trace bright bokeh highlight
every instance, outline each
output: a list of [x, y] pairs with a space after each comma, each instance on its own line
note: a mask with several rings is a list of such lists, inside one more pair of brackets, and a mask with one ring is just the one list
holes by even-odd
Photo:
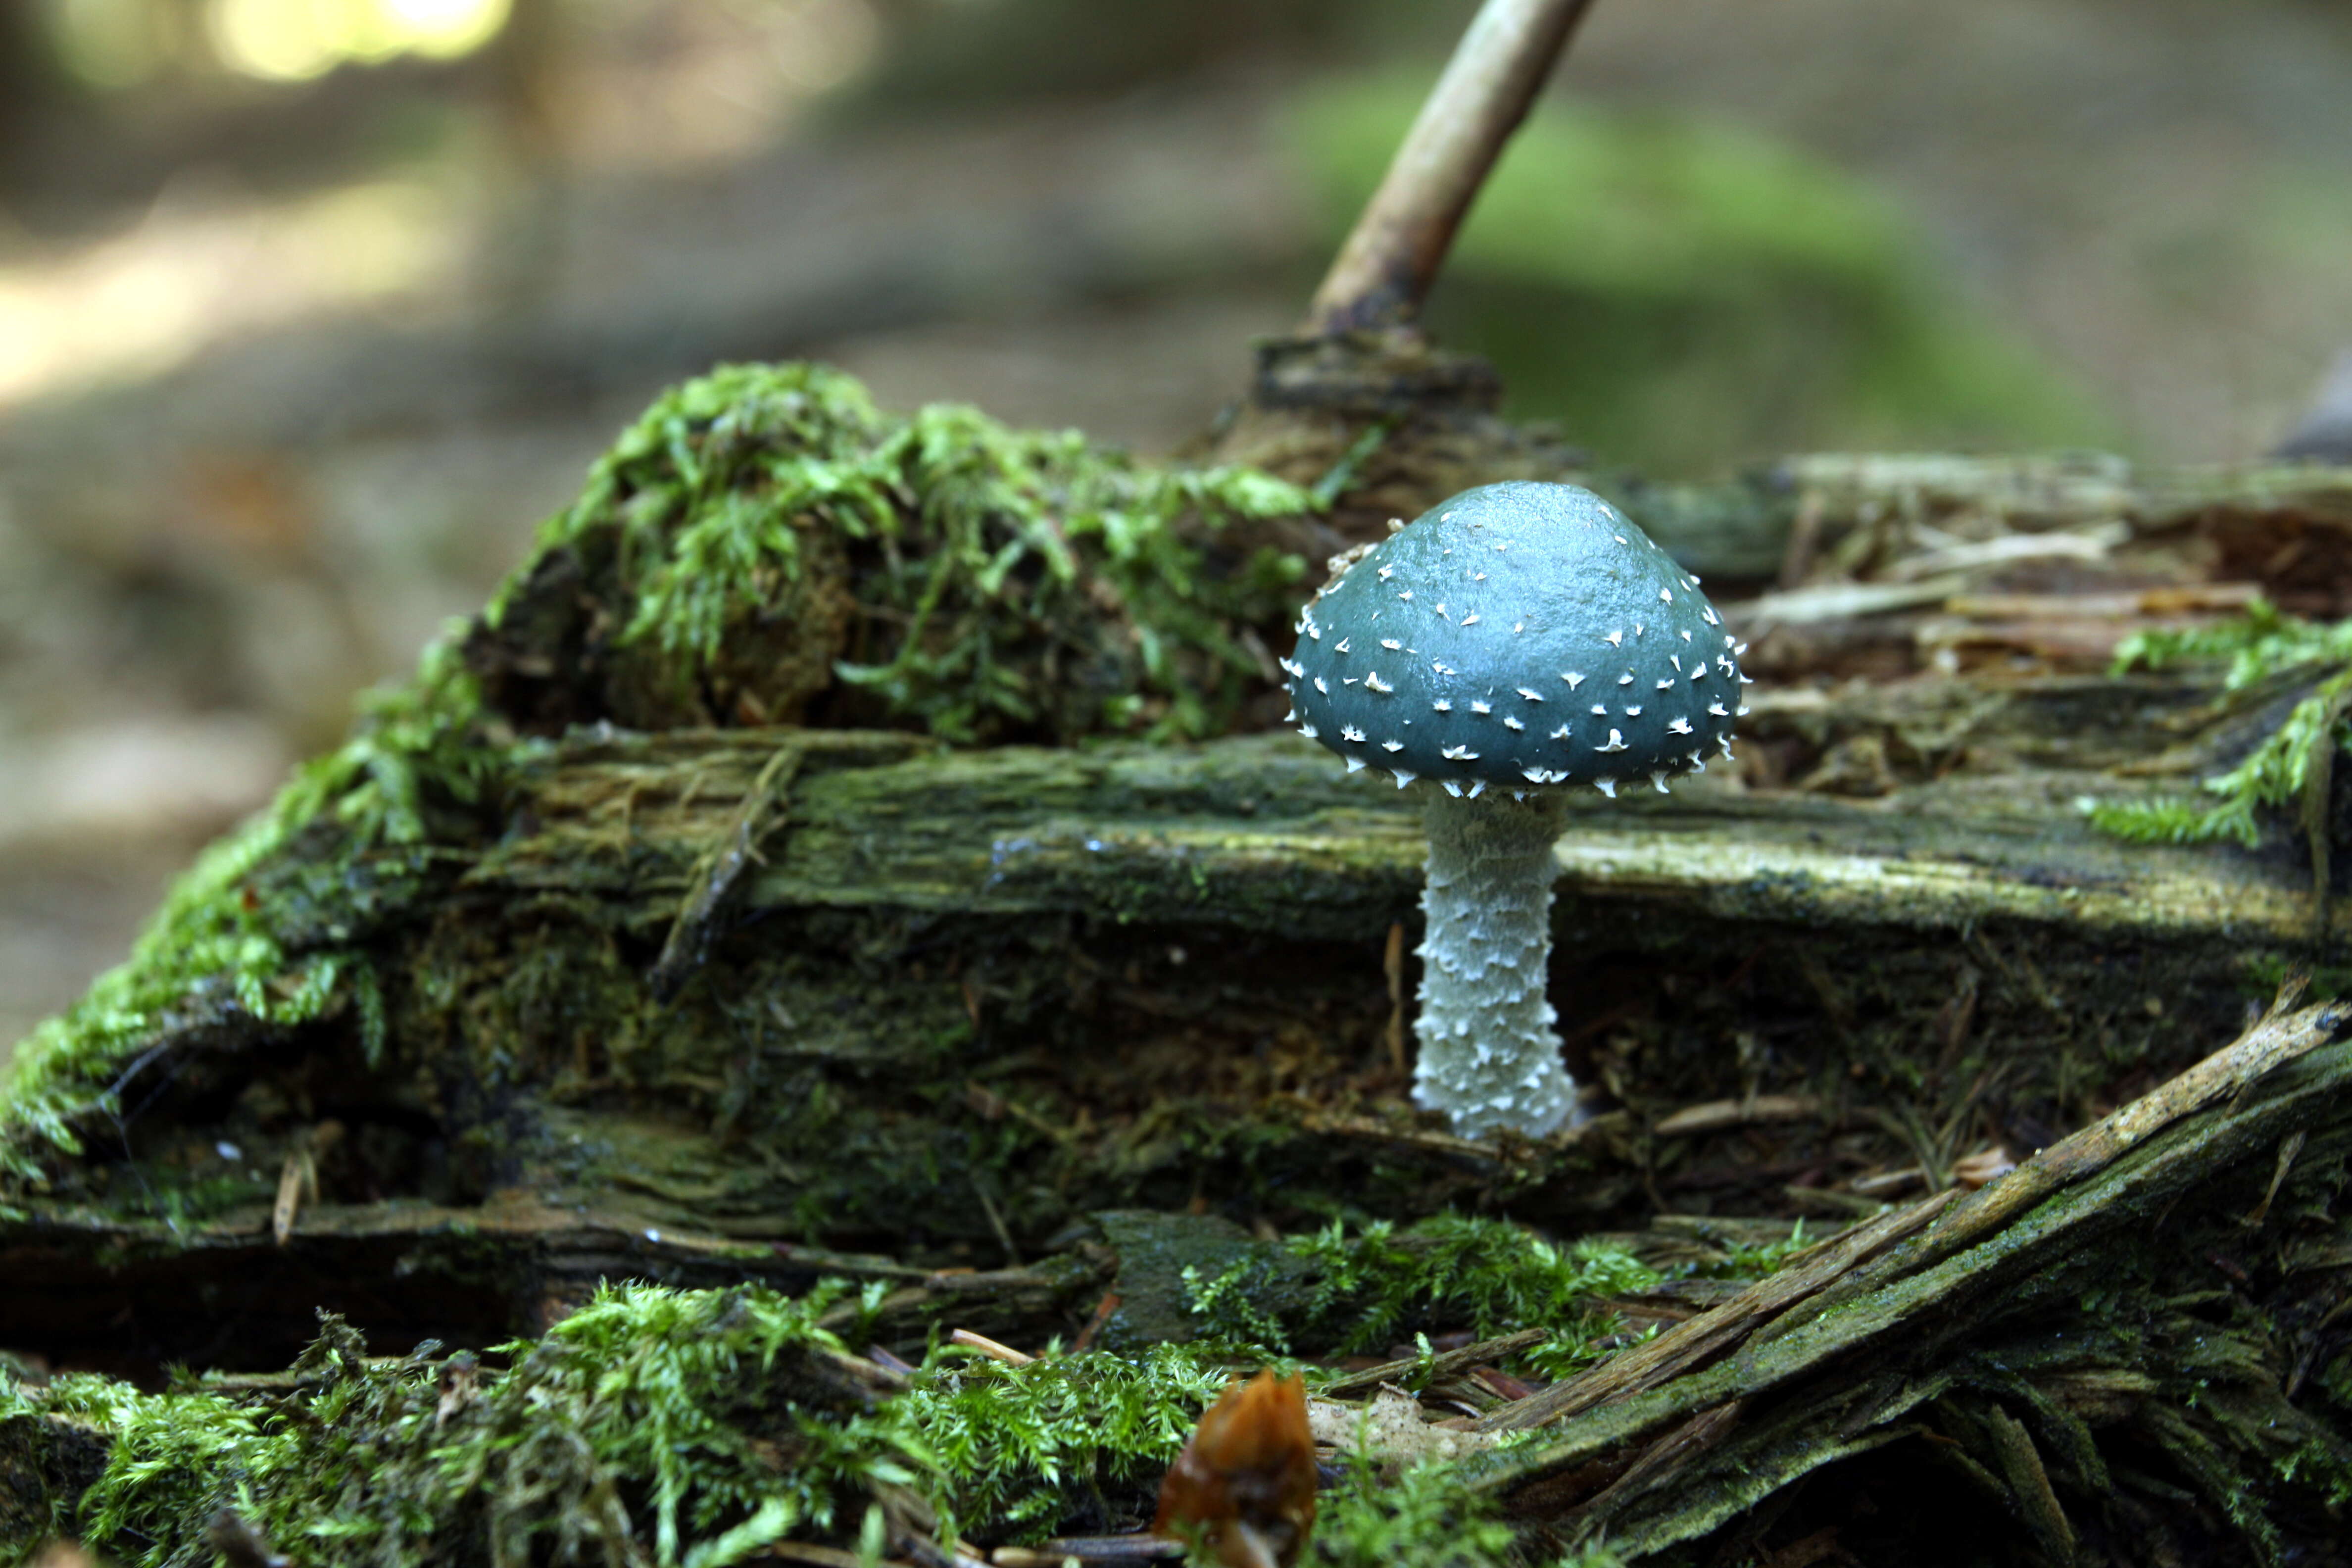
[[470, 53], [493, 38], [507, 20], [510, 0], [375, 0], [376, 6], [410, 51], [431, 58], [448, 58]]
[[206, 9], [207, 34], [221, 64], [238, 73], [268, 80], [299, 81], [316, 78], [344, 64], [375, 64], [409, 53], [433, 58], [454, 58], [478, 48], [497, 35], [508, 19], [511, 0], [211, 0]]
[[179, 212], [164, 206], [121, 234], [67, 252], [0, 268], [0, 411], [34, 398], [165, 372], [213, 344], [305, 318], [410, 301], [446, 291], [460, 262], [457, 221], [446, 195], [415, 183], [387, 181], [350, 186], [292, 203]]

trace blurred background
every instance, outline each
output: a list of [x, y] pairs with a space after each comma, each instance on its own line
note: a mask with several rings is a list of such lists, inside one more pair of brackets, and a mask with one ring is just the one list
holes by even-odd
[[[1251, 339], [1287, 328], [1471, 10], [1466, 0], [0, 0], [0, 1051], [116, 958], [194, 845], [265, 799], [289, 762], [338, 738], [354, 689], [404, 670], [445, 618], [474, 609], [614, 432], [662, 384], [726, 358], [821, 356], [865, 376], [888, 405], [951, 398], [1154, 453], [1181, 443], [1243, 386]], [[2285, 436], [2352, 331], [2352, 13], [2339, 0], [1602, 0], [1465, 233], [1433, 309], [1440, 335], [1501, 365], [1517, 416], [1552, 420], [1607, 464], [1701, 478], [1791, 449], [2099, 447], [2163, 462], [2250, 458]]]

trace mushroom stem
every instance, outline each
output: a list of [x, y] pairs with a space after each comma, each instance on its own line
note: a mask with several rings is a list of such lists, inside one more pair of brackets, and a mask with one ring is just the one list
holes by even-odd
[[1413, 1100], [1421, 1107], [1445, 1111], [1457, 1131], [1475, 1138], [1507, 1129], [1541, 1137], [1569, 1122], [1575, 1111], [1575, 1088], [1561, 1061], [1555, 1012], [1547, 998], [1552, 885], [1559, 869], [1552, 852], [1563, 821], [1564, 797], [1558, 790], [1538, 790], [1523, 802], [1497, 793], [1469, 800], [1435, 794], [1424, 816], [1429, 846], [1423, 904], [1425, 919]]

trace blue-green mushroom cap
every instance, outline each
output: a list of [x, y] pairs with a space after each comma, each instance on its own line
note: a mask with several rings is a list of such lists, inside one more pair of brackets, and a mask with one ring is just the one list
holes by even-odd
[[1572, 485], [1522, 481], [1482, 486], [1454, 496], [1358, 557], [1302, 611], [1296, 649], [1284, 664], [1298, 731], [1360, 766], [1387, 769], [1402, 784], [1424, 778], [1458, 794], [1589, 784], [1613, 795], [1619, 784], [1665, 783], [1728, 752], [1733, 724], [1741, 709], [1740, 645], [1689, 574], [1619, 510], [1593, 493]]

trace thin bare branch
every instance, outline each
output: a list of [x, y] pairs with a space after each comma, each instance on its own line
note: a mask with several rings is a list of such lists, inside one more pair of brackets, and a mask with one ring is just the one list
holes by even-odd
[[1332, 335], [1356, 329], [1397, 324], [1417, 313], [1469, 207], [1507, 139], [1520, 123], [1591, 0], [1486, 0], [1316, 294], [1304, 330], [1309, 335]]

